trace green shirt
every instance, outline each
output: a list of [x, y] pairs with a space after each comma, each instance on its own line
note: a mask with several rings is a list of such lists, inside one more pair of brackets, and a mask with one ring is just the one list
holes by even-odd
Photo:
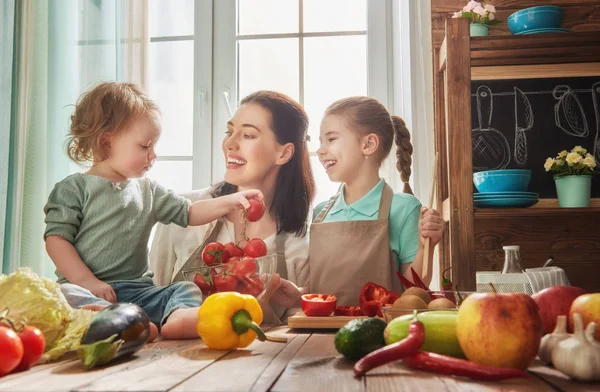
[[[118, 183], [92, 175], [78, 173], [70, 176], [55, 185], [44, 208], [46, 226], [44, 237], [55, 235], [63, 237], [73, 245], [84, 262], [97, 278], [105, 282], [126, 281], [151, 281], [152, 273], [148, 268], [148, 241], [153, 226], [158, 222], [166, 224], [173, 223], [183, 227], [188, 226], [188, 215], [189, 201], [146, 178], [134, 179]], [[56, 270], [59, 283], [68, 281]]]
[[[394, 255], [399, 271], [400, 264], [411, 263], [416, 256], [419, 244], [418, 233], [418, 224], [420, 216], [421, 204], [417, 198], [412, 195], [403, 193], [394, 193], [389, 214], [390, 248]], [[364, 196], [353, 204], [349, 205], [345, 202], [344, 197], [338, 197], [322, 222], [335, 222], [365, 220], [377, 220], [380, 201], [385, 182], [383, 179]], [[327, 202], [322, 202], [314, 209], [313, 220], [325, 206]], [[343, 185], [341, 192], [343, 196]]]

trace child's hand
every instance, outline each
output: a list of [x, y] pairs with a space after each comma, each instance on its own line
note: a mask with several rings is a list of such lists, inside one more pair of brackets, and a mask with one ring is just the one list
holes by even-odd
[[246, 190], [235, 193], [227, 196], [228, 200], [227, 200], [233, 210], [234, 209], [239, 208], [248, 209], [250, 206], [248, 199], [255, 199], [262, 202], [264, 198], [262, 193], [260, 190], [256, 190]]
[[84, 287], [97, 297], [105, 300], [111, 303], [115, 303], [117, 301], [117, 297], [113, 289], [109, 284], [97, 279], [96, 280], [85, 285]]
[[425, 238], [430, 238], [430, 246], [432, 247], [438, 244], [442, 237], [444, 230], [444, 222], [439, 211], [422, 207], [420, 214], [420, 219], [418, 227], [419, 233], [420, 243], [425, 244]]

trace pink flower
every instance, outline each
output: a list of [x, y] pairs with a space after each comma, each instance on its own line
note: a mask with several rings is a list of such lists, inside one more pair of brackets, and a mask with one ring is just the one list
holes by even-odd
[[463, 7], [462, 11], [464, 12], [468, 12], [474, 9], [478, 6], [482, 6], [481, 5], [478, 1], [471, 0]]
[[459, 12], [454, 12], [453, 16], [451, 17], [454, 18], [460, 18], [462, 15], [462, 11], [457, 11]]
[[490, 13], [488, 17], [490, 19], [488, 20], [493, 20], [495, 19], [495, 15], [494, 13]]
[[479, 5], [473, 9], [473, 12], [480, 15], [480, 16], [485, 17], [487, 11], [480, 5]]
[[[486, 4], [484, 8], [485, 8], [485, 10], [490, 12], [491, 13], [495, 13], [496, 11], [495, 7], [493, 6], [494, 5]], [[492, 19], [491, 17], [490, 19]]]

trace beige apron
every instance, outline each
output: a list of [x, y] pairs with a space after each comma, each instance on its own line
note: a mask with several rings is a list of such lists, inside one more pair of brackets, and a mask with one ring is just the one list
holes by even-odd
[[389, 223], [388, 219], [393, 193], [389, 185], [385, 184], [380, 202], [377, 220], [333, 222], [322, 222], [338, 197], [344, 197], [340, 189], [337, 195], [333, 196], [315, 219], [310, 229], [310, 292], [315, 293], [329, 293], [337, 295], [338, 305], [359, 305], [359, 297], [363, 286], [368, 282], [373, 282], [399, 293], [403, 291], [396, 274], [397, 269], [395, 259], [390, 249], [389, 240]]
[[[193, 252], [178, 272], [172, 282], [185, 280], [183, 274], [184, 271], [195, 271], [205, 264], [202, 259], [202, 252], [205, 246], [211, 242], [215, 242], [224, 223], [221, 217], [216, 223], [211, 230], [207, 230], [203, 240], [199, 247]], [[277, 234], [275, 240], [277, 260], [277, 265], [276, 272], [284, 279], [288, 280], [287, 266], [285, 256], [285, 236], [282, 234]], [[265, 321], [274, 324], [281, 323], [285, 318], [286, 308], [273, 305], [272, 307], [274, 314], [270, 315], [265, 314]]]

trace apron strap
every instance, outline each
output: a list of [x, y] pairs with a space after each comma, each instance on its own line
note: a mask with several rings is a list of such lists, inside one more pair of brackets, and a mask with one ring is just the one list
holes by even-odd
[[390, 186], [386, 183], [384, 183], [384, 187], [382, 191], [382, 195], [380, 201], [378, 219], [383, 219], [388, 220], [390, 210], [393, 197], [393, 191]]
[[288, 280], [288, 275], [287, 266], [285, 256], [285, 236], [282, 232], [281, 234], [276, 234], [275, 240], [277, 260], [277, 266], [276, 271], [282, 278]]
[[331, 197], [327, 203], [323, 208], [318, 215], [313, 221], [313, 223], [322, 223], [323, 220], [337, 199], [340, 194], [342, 193], [343, 185], [342, 183], [339, 188], [337, 193]]
[[202, 242], [190, 256], [178, 272], [173, 280], [174, 281], [181, 281], [185, 280], [183, 276], [183, 271], [192, 270], [204, 264], [201, 256], [205, 246], [209, 243], [216, 241], [217, 238], [223, 224], [223, 218], [219, 218], [213, 226], [212, 229], [207, 230], [207, 231]]

